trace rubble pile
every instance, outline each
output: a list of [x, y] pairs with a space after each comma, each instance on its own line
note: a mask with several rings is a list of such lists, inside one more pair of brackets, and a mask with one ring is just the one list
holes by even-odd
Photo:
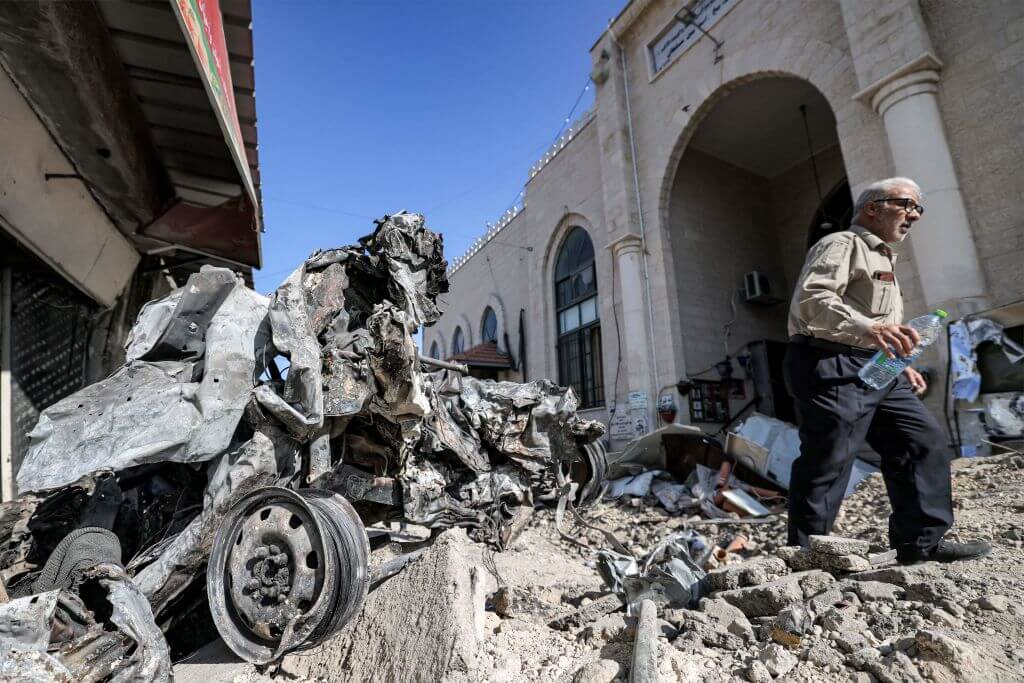
[[[885, 545], [885, 521], [890, 510], [880, 475], [871, 475], [845, 504], [834, 537], [816, 537], [810, 550], [785, 547], [785, 526], [779, 519], [761, 525], [739, 518], [723, 524], [668, 513], [654, 495], [604, 502], [591, 510], [586, 519], [619, 537], [634, 557], [643, 558], [667, 539], [698, 530], [707, 545], [725, 547], [740, 534], [749, 540], [726, 565], [708, 570], [699, 583], [699, 598], [690, 605], [669, 604], [666, 593], [658, 609], [657, 668], [659, 681], [711, 681], [730, 680], [819, 682], [832, 681], [983, 681], [1020, 680], [1024, 675], [1024, 581], [1017, 571], [1022, 558], [1016, 533], [1024, 519], [1024, 492], [1014, 485], [1024, 458], [1015, 456], [958, 462], [954, 468], [954, 493], [959, 517], [951, 534], [990, 539], [997, 545], [991, 557], [953, 564], [898, 565]], [[482, 676], [499, 681], [561, 680], [588, 683], [630, 679], [638, 620], [627, 612], [628, 593], [613, 593], [597, 572], [608, 541], [599, 533], [582, 529], [572, 537], [591, 546], [588, 550], [568, 541], [551, 541], [552, 514], [541, 510], [519, 541], [499, 557], [498, 567], [520, 607], [508, 614], [490, 613]], [[560, 565], [559, 573], [528, 569], [541, 560]]]
[[[377, 531], [372, 546], [365, 527], [398, 521], [436, 530], [465, 526], [476, 540], [501, 549], [513, 541], [541, 500], [582, 506], [600, 495], [605, 467], [601, 424], [577, 418], [574, 392], [543, 380], [526, 384], [474, 380], [452, 365], [419, 356], [413, 334], [440, 317], [437, 299], [448, 287], [441, 237], [425, 228], [422, 215], [403, 213], [383, 218], [357, 245], [314, 253], [268, 298], [251, 291], [228, 269], [205, 267], [183, 287], [143, 308], [126, 344], [126, 362], [113, 375], [55, 403], [41, 415], [17, 478], [21, 498], [0, 508], [0, 585], [16, 600], [0, 605], [0, 622], [24, 623], [24, 630], [0, 633], [1, 659], [13, 676], [38, 665], [79, 677], [87, 660], [102, 658], [119, 679], [166, 680], [170, 662], [194, 650], [220, 633], [233, 651], [251, 662], [268, 662], [321, 642], [358, 614], [368, 588], [395, 573], [409, 558], [372, 571], [367, 557], [383, 536]], [[65, 541], [84, 528], [95, 532]]]

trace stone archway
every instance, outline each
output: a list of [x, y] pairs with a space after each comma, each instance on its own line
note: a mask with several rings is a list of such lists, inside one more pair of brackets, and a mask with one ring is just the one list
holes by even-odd
[[[749, 342], [786, 340], [786, 306], [806, 251], [807, 229], [822, 205], [824, 191], [845, 182], [847, 174], [832, 106], [822, 92], [807, 80], [769, 71], [734, 80], [710, 94], [681, 136], [683, 146], [676, 156], [676, 166], [665, 174], [671, 179], [664, 204], [665, 265], [675, 289], [669, 297], [689, 377], [718, 380], [714, 367], [727, 356], [735, 357]], [[768, 295], [748, 301], [744, 286], [747, 274], [755, 271], [769, 282]], [[735, 409], [746, 402], [737, 396]], [[736, 377], [743, 372], [734, 365]]]

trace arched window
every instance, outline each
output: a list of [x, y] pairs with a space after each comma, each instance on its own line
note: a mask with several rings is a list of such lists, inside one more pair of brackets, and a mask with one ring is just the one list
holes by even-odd
[[485, 310], [482, 318], [481, 331], [481, 339], [483, 343], [492, 342], [497, 342], [497, 319], [494, 311], [489, 305]]
[[440, 358], [439, 346], [436, 340], [431, 345], [429, 354], [431, 358], [438, 359]]
[[557, 349], [560, 384], [572, 386], [579, 397], [581, 409], [604, 405], [601, 341], [597, 299], [597, 287], [593, 243], [584, 228], [574, 227], [565, 239], [557, 255], [554, 280], [558, 336]]
[[453, 335], [452, 342], [452, 355], [456, 355], [462, 353], [464, 350], [464, 336], [461, 327], [457, 327]]

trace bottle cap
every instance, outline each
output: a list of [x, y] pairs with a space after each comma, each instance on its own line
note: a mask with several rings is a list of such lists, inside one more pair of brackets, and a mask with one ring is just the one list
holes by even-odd
[[935, 309], [934, 314], [941, 318], [945, 318], [948, 317], [948, 313], [945, 311], [941, 309]]

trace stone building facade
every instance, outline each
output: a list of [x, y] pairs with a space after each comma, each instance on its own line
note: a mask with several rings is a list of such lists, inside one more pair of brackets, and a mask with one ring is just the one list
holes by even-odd
[[[1024, 293], [1024, 102], [1024, 2], [1000, 0], [632, 0], [591, 47], [596, 104], [530, 171], [522, 206], [506, 216], [453, 264], [445, 317], [424, 332], [424, 350], [435, 348], [445, 358], [458, 328], [467, 348], [479, 343], [481, 315], [489, 305], [498, 317], [498, 345], [515, 359], [514, 379], [549, 378], [567, 383], [559, 340], [566, 325], [556, 290], [558, 257], [568, 234], [581, 227], [592, 240], [599, 344], [596, 374], [604, 389], [583, 414], [615, 423], [617, 439], [656, 425], [658, 401], [676, 401], [682, 422], [697, 420], [674, 387], [683, 378], [716, 380], [727, 354], [735, 377], [743, 376], [735, 361], [749, 341], [784, 340], [787, 303], [807, 247], [825, 230], [848, 222], [852, 198], [872, 180], [895, 175], [914, 177], [924, 189], [927, 212], [899, 251], [897, 274], [910, 317], [940, 306], [956, 317], [1020, 299]], [[929, 404], [941, 411], [945, 350], [937, 349], [924, 358], [935, 388]], [[778, 303], [748, 301], [743, 279], [751, 270], [764, 274]], [[730, 404], [734, 413], [753, 388], [737, 385]]]

